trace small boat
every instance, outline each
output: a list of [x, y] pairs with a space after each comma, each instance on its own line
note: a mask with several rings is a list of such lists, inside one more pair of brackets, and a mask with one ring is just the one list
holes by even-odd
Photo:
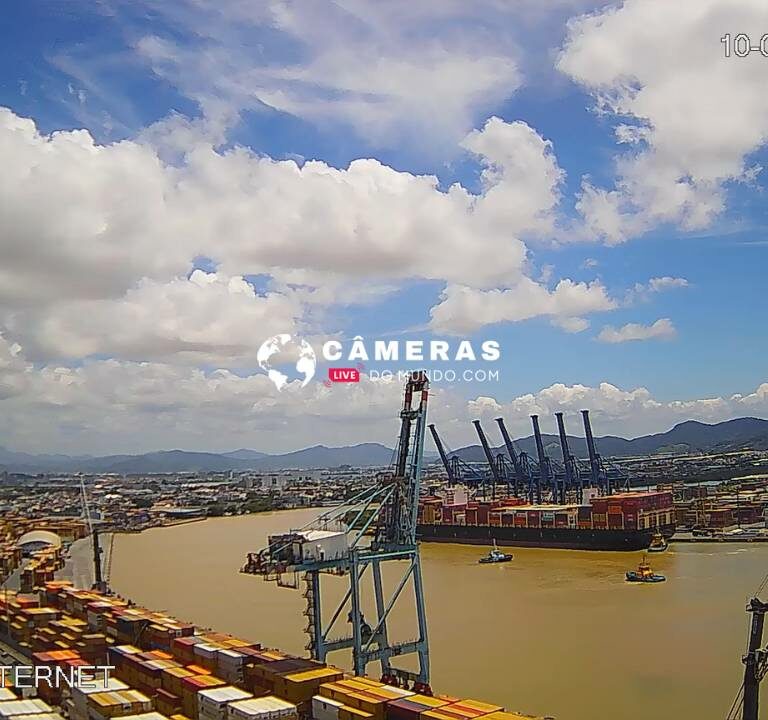
[[652, 538], [651, 542], [648, 549], [648, 552], [653, 553], [665, 552], [668, 548], [669, 544], [661, 533], [655, 533]]
[[630, 571], [626, 572], [626, 580], [629, 582], [633, 582], [656, 583], [665, 581], [667, 577], [653, 572], [644, 555], [643, 558], [638, 567], [638, 571]]
[[513, 558], [512, 554], [500, 552], [494, 540], [494, 547], [487, 555], [479, 559], [479, 563], [484, 564], [488, 564], [503, 563], [511, 561]]

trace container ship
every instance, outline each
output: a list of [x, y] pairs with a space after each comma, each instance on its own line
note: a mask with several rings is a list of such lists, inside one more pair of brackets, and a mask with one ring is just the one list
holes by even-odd
[[667, 540], [675, 532], [673, 500], [671, 492], [626, 492], [590, 498], [589, 504], [579, 505], [527, 504], [523, 499], [513, 498], [495, 501], [468, 501], [464, 499], [432, 497], [423, 498], [419, 508], [418, 536], [420, 541], [488, 545], [495, 541], [498, 545], [587, 550], [634, 551], [648, 548], [654, 535], [662, 534]]

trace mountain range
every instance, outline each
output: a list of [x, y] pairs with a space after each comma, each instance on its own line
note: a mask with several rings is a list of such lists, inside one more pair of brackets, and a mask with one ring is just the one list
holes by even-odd
[[[628, 439], [615, 436], [596, 437], [595, 442], [598, 453], [605, 457], [623, 457], [649, 455], [665, 453], [684, 453], [700, 451], [728, 451], [745, 449], [768, 450], [768, 420], [753, 418], [741, 418], [714, 424], [708, 424], [695, 421], [688, 421], [677, 424], [670, 431]], [[461, 448], [452, 453], [467, 461], [484, 461], [485, 457], [480, 444]], [[546, 454], [557, 459], [562, 458], [559, 436], [541, 433]], [[570, 452], [578, 458], [587, 458], [588, 450], [585, 438], [567, 435]], [[535, 458], [537, 453], [534, 436], [514, 440], [515, 448]], [[503, 447], [498, 447], [493, 450], [505, 452]]]
[[[390, 465], [394, 450], [378, 443], [364, 443], [341, 447], [315, 446], [283, 454], [272, 454], [244, 448], [224, 453], [193, 452], [181, 450], [161, 451], [135, 455], [75, 456], [43, 454], [37, 455], [11, 451], [0, 448], [0, 469], [21, 473], [60, 472], [111, 473], [127, 474], [138, 473], [165, 473], [190, 471], [219, 472], [247, 470], [266, 471], [300, 468], [305, 469], [331, 468], [346, 465], [358, 467]], [[753, 418], [741, 418], [715, 424], [688, 421], [675, 425], [670, 431], [629, 439], [613, 436], [595, 437], [598, 452], [605, 457], [646, 455], [669, 452], [726, 451], [743, 449], [768, 450], [768, 420]], [[480, 445], [471, 445], [452, 452], [466, 461], [484, 461], [484, 455]], [[578, 457], [587, 457], [586, 441], [583, 437], [568, 436], [570, 451]], [[555, 435], [544, 434], [543, 439], [546, 452], [557, 459], [560, 453], [559, 438]], [[536, 449], [533, 436], [514, 440], [516, 448], [535, 457]], [[436, 460], [437, 454], [430, 449], [424, 453], [428, 460]], [[489, 426], [485, 432], [496, 431]]]

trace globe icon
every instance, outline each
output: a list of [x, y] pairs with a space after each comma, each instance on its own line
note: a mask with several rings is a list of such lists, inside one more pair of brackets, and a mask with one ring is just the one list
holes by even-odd
[[260, 368], [265, 371], [278, 390], [282, 390], [290, 381], [288, 376], [273, 366], [275, 356], [283, 352], [298, 352], [298, 358], [295, 363], [295, 368], [297, 375], [302, 377], [301, 387], [305, 387], [315, 375], [317, 361], [315, 352], [311, 345], [305, 340], [299, 337], [294, 338], [289, 334], [278, 334], [264, 341], [257, 351], [257, 361]]

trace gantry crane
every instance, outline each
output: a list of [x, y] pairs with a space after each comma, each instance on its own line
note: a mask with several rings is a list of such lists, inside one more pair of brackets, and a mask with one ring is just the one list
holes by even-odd
[[517, 495], [522, 487], [526, 487], [529, 502], [533, 504], [535, 502], [541, 502], [541, 488], [540, 483], [536, 484], [536, 496], [534, 496], [534, 484], [532, 462], [526, 452], [522, 451], [518, 453], [515, 449], [511, 438], [505, 426], [503, 418], [499, 417], [496, 421], [498, 425], [506, 448], [514, 468], [515, 476], [515, 485], [514, 494]]
[[763, 647], [763, 636], [765, 620], [765, 616], [768, 611], [768, 603], [760, 600], [759, 596], [768, 584], [768, 575], [766, 575], [747, 605], [746, 610], [751, 616], [748, 640], [746, 651], [742, 658], [744, 666], [743, 682], [735, 698], [725, 720], [758, 720], [759, 714], [759, 700], [760, 684], [768, 672], [768, 647]]
[[606, 495], [611, 495], [616, 487], [629, 488], [629, 476], [623, 469], [611, 464], [604, 462], [602, 457], [597, 452], [590, 421], [588, 410], [581, 410], [582, 414], [586, 440], [588, 449], [590, 469], [590, 478], [592, 486], [599, 489]]
[[[416, 533], [429, 384], [425, 371], [410, 372], [405, 386], [404, 401], [400, 416], [401, 425], [393, 471], [382, 475], [373, 487], [367, 488], [343, 504], [323, 514], [302, 529], [269, 538], [267, 547], [256, 553], [250, 553], [241, 572], [258, 575], [284, 586], [297, 588], [299, 576], [304, 575], [308, 640], [308, 647], [314, 659], [324, 662], [329, 652], [351, 648], [355, 675], [364, 675], [369, 663], [380, 662], [382, 680], [391, 683], [412, 683], [417, 692], [429, 692], [429, 654], [424, 597]], [[404, 592], [409, 585], [413, 591], [416, 637], [397, 641], [390, 636], [389, 620], [395, 606], [404, 604]], [[329, 575], [348, 578], [348, 590], [325, 623], [321, 577]], [[382, 568], [383, 563], [405, 565], [405, 571], [392, 591], [386, 594]], [[375, 620], [366, 622], [363, 609], [363, 588], [366, 575], [372, 579]], [[418, 666], [416, 672], [393, 666], [393, 657], [416, 655]], [[351, 631], [339, 637], [330, 637], [337, 621], [346, 612]]]
[[487, 477], [471, 464], [462, 459], [443, 444], [434, 424], [429, 424], [429, 428], [442, 463], [449, 481], [451, 485], [459, 483], [472, 487], [483, 486], [487, 483]]
[[[83, 516], [91, 539], [93, 556], [93, 571], [94, 581], [92, 589], [102, 593], [108, 593], [108, 582], [103, 578], [102, 567], [102, 559], [103, 549], [101, 548], [99, 531], [97, 526], [93, 523], [88, 502], [84, 480], [81, 476], [80, 481], [81, 496], [83, 511]], [[111, 543], [110, 545], [110, 565], [111, 563]]]
[[496, 491], [497, 485], [500, 485], [502, 481], [502, 473], [500, 470], [499, 465], [503, 466], [503, 461], [497, 463], [498, 458], [494, 458], [488, 442], [479, 420], [475, 419], [473, 422], [486, 458], [491, 475], [492, 485], [492, 497], [495, 501], [496, 495]]
[[583, 484], [581, 474], [575, 457], [571, 454], [569, 446], [562, 412], [555, 412], [562, 454], [565, 477], [565, 481], [564, 490], [560, 499], [561, 503], [565, 503], [567, 490], [575, 490], [577, 502], [581, 503], [583, 499]]

